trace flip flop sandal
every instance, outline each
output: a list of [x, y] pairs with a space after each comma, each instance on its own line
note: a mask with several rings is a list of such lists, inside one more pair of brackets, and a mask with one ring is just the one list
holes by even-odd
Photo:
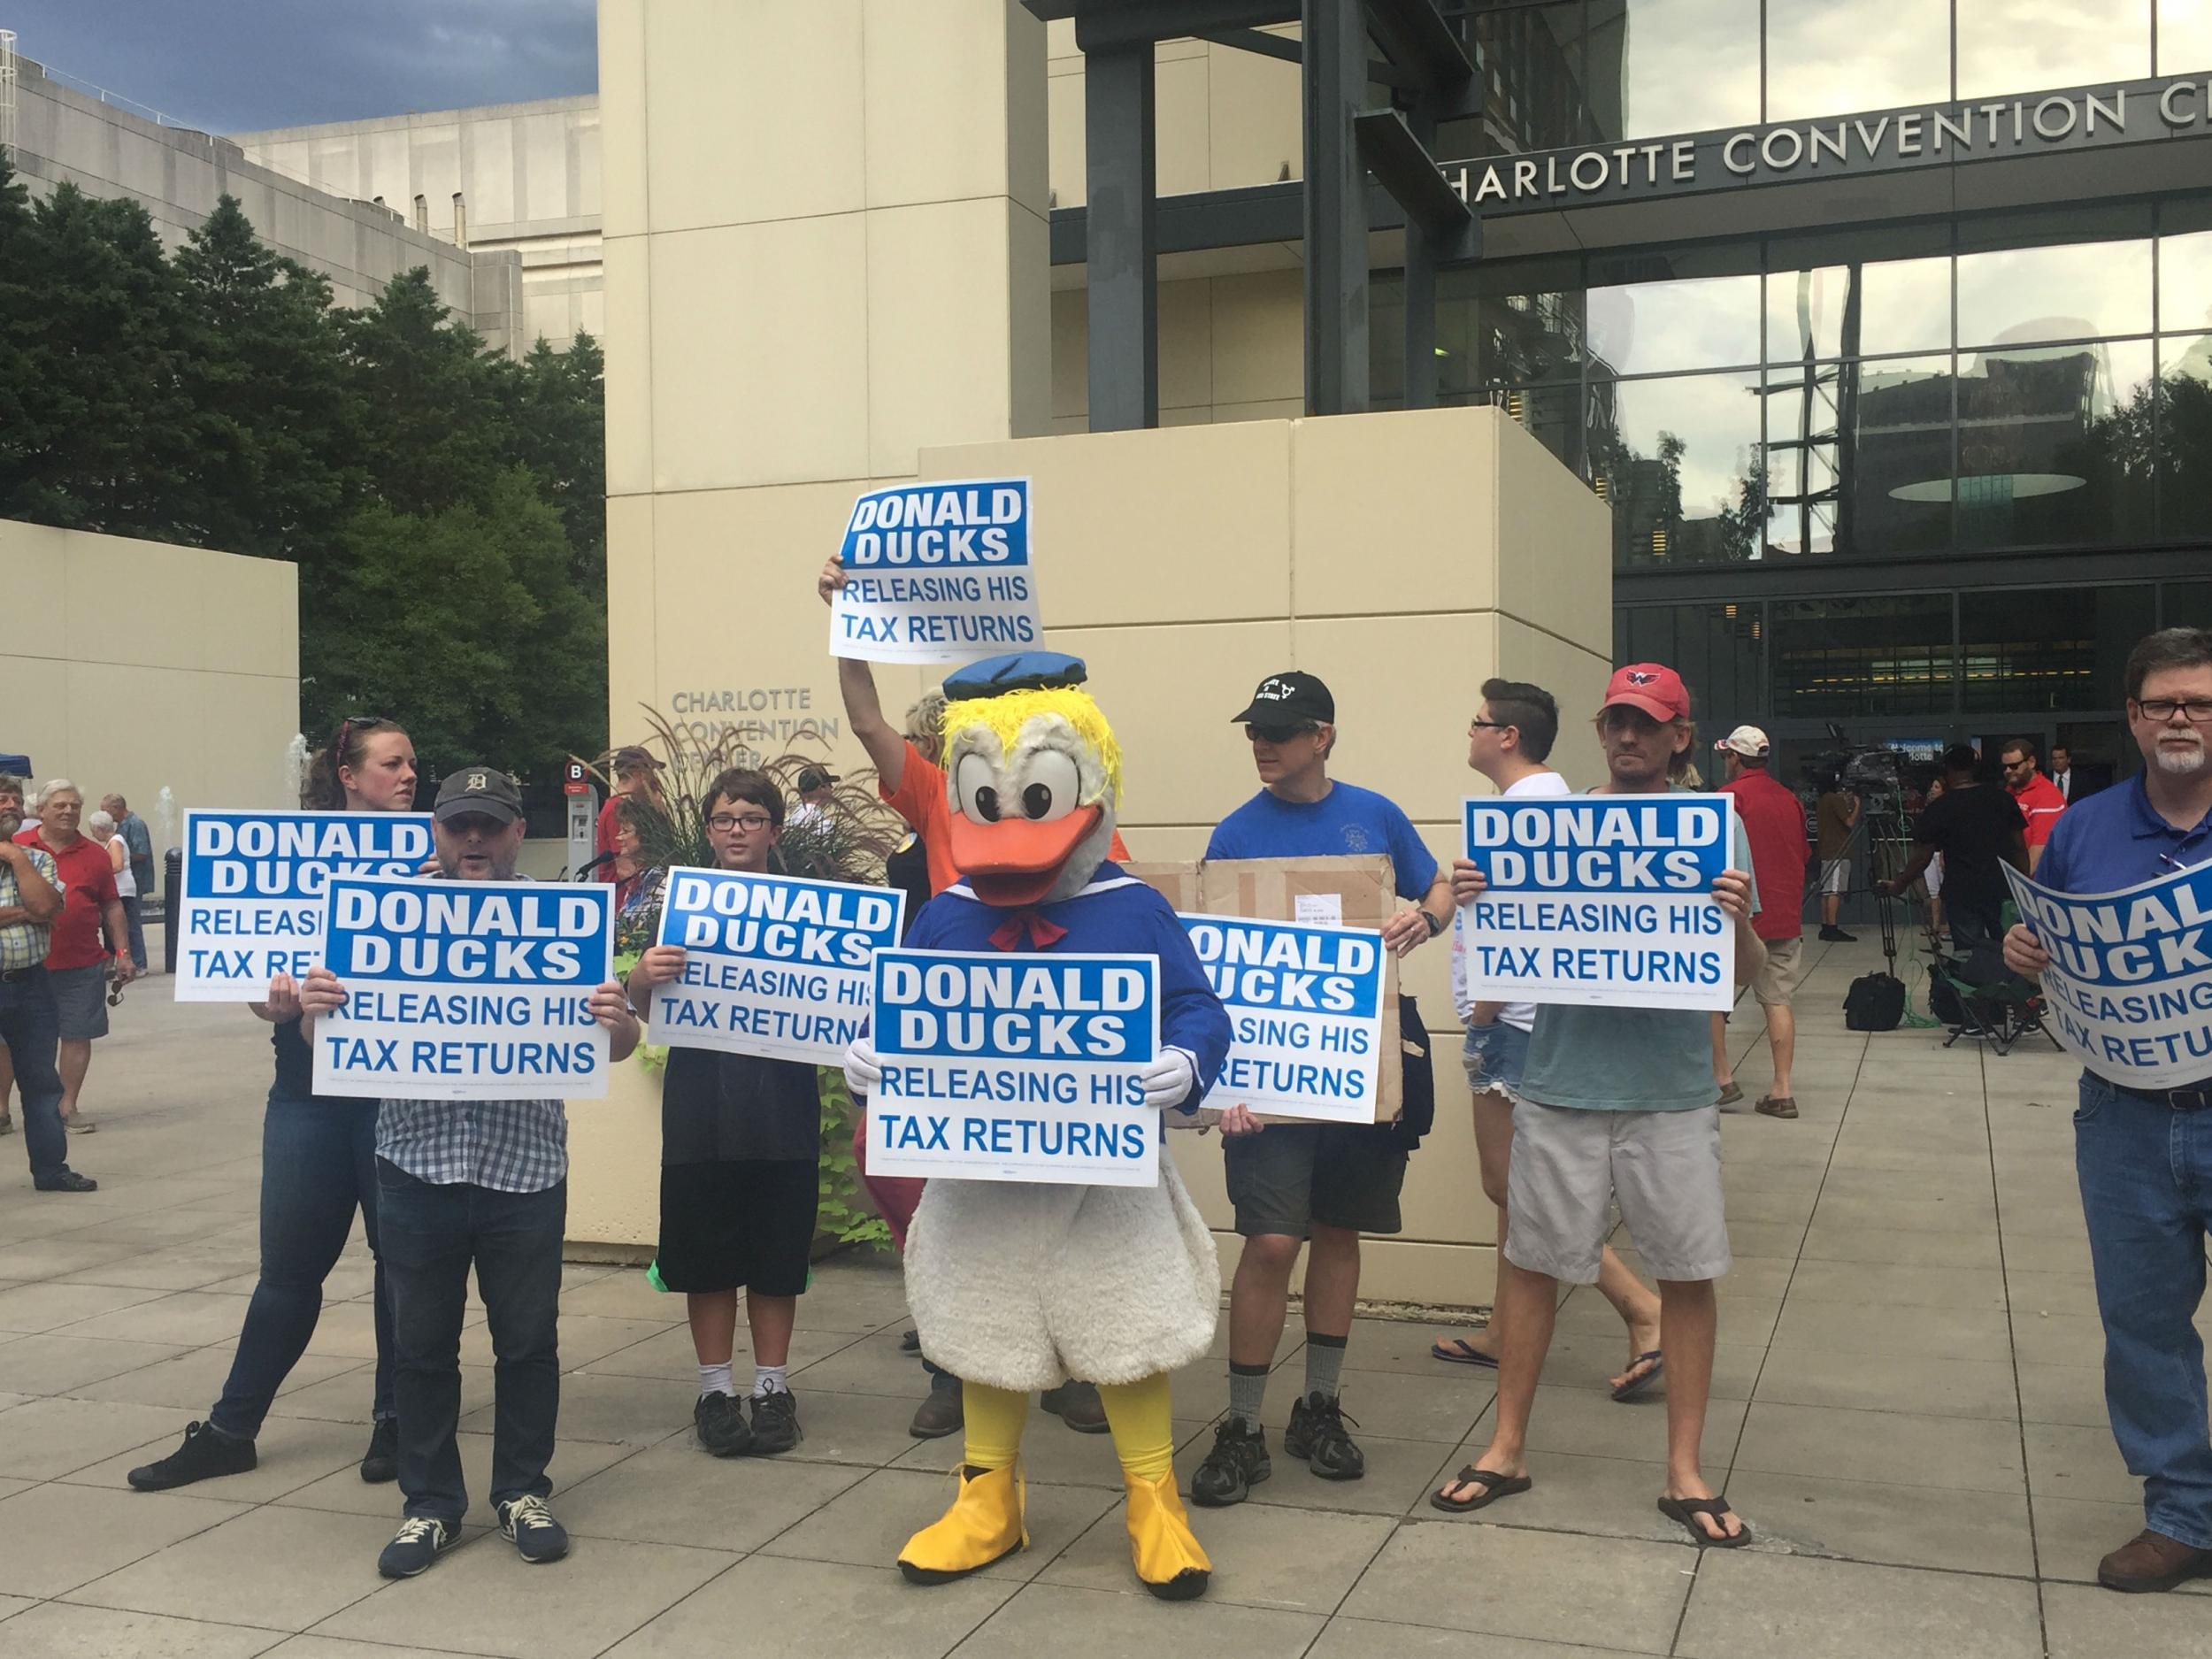
[[1732, 1081], [1720, 1091], [1716, 1104], [1721, 1106], [1724, 1106], [1739, 1102], [1743, 1099], [1743, 1093], [1739, 1084]]
[[1455, 1338], [1446, 1341], [1440, 1341], [1432, 1345], [1431, 1353], [1432, 1357], [1451, 1363], [1496, 1369], [1499, 1362], [1495, 1357], [1485, 1354], [1475, 1348], [1464, 1338]]
[[1637, 1399], [1653, 1384], [1660, 1379], [1663, 1373], [1663, 1361], [1662, 1350], [1653, 1349], [1640, 1355], [1632, 1362], [1631, 1371], [1648, 1363], [1650, 1369], [1632, 1377], [1612, 1390], [1612, 1399], [1617, 1402], [1630, 1402]]
[[1448, 1484], [1452, 1486], [1477, 1486], [1482, 1490], [1472, 1498], [1456, 1499], [1447, 1497], [1441, 1490], [1431, 1494], [1430, 1502], [1432, 1507], [1447, 1513], [1463, 1513], [1479, 1509], [1503, 1498], [1526, 1492], [1532, 1487], [1532, 1479], [1525, 1476], [1508, 1476], [1499, 1472], [1481, 1470], [1471, 1465], [1463, 1466]]
[[1752, 1532], [1747, 1524], [1740, 1524], [1742, 1529], [1733, 1536], [1712, 1536], [1693, 1517], [1702, 1514], [1717, 1518], [1732, 1512], [1724, 1495], [1704, 1499], [1675, 1499], [1662, 1497], [1656, 1505], [1660, 1512], [1686, 1529], [1699, 1548], [1739, 1548], [1752, 1543]]
[[1755, 1105], [1755, 1112], [1781, 1119], [1797, 1119], [1799, 1113], [1793, 1097], [1763, 1096]]

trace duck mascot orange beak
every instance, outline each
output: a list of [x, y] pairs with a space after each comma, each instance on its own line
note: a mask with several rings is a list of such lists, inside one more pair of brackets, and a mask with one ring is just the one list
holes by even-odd
[[946, 774], [951, 813], [949, 851], [979, 901], [995, 908], [1024, 908], [1057, 901], [1081, 891], [1107, 855], [1114, 833], [1122, 767], [1118, 743], [1094, 699], [1080, 687], [1087, 672], [1080, 658], [1033, 650], [985, 659], [957, 672], [945, 681]]

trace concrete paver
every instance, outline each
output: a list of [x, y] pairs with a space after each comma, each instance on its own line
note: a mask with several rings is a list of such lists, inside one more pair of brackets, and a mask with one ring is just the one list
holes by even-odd
[[[945, 1502], [959, 1440], [914, 1442], [904, 1431], [925, 1378], [897, 1341], [908, 1323], [895, 1263], [845, 1256], [822, 1264], [803, 1309], [792, 1366], [807, 1439], [790, 1457], [712, 1461], [690, 1440], [694, 1359], [679, 1300], [651, 1290], [638, 1270], [576, 1263], [564, 1274], [564, 1401], [555, 1506], [577, 1540], [568, 1563], [529, 1569], [485, 1525], [493, 1376], [479, 1304], [465, 1342], [463, 1459], [477, 1503], [464, 1545], [421, 1581], [390, 1586], [373, 1568], [398, 1511], [396, 1490], [359, 1482], [373, 1352], [371, 1263], [358, 1233], [331, 1278], [318, 1332], [268, 1420], [253, 1474], [165, 1494], [125, 1490], [126, 1470], [166, 1450], [219, 1389], [254, 1278], [264, 1032], [239, 1010], [170, 1007], [157, 979], [101, 1047], [88, 1098], [102, 1132], [70, 1148], [104, 1188], [89, 1199], [38, 1196], [0, 1144], [0, 1651], [29, 1659], [110, 1654], [183, 1659], [391, 1659], [459, 1654], [551, 1659], [733, 1655], [1124, 1655], [1150, 1644], [1223, 1658], [1483, 1652], [1501, 1659], [1603, 1659], [1624, 1653], [1807, 1659], [1924, 1650], [1974, 1658], [2198, 1655], [2212, 1641], [2212, 1581], [2169, 1597], [2119, 1598], [2093, 1586], [2096, 1558], [2139, 1525], [2139, 1509], [2103, 1418], [2099, 1329], [2071, 1164], [2072, 1065], [2032, 1043], [2001, 1059], [1919, 1028], [1863, 1037], [1839, 1029], [1841, 987], [1879, 960], [1867, 945], [1819, 949], [1801, 1002], [1797, 1124], [1732, 1111], [1722, 1122], [1736, 1272], [1725, 1282], [1706, 1466], [1759, 1533], [1750, 1551], [1697, 1553], [1653, 1506], [1663, 1481], [1664, 1393], [1622, 1408], [1604, 1392], [1625, 1350], [1618, 1322], [1591, 1290], [1567, 1297], [1532, 1429], [1532, 1492], [1473, 1517], [1437, 1513], [1427, 1492], [1487, 1440], [1494, 1374], [1437, 1363], [1427, 1346], [1467, 1325], [1362, 1318], [1348, 1348], [1344, 1394], [1371, 1464], [1363, 1482], [1322, 1482], [1279, 1451], [1302, 1366], [1294, 1320], [1266, 1402], [1277, 1472], [1242, 1509], [1195, 1513], [1217, 1573], [1209, 1599], [1161, 1605], [1132, 1580], [1111, 1444], [1033, 1412], [1026, 1444], [1033, 1548], [966, 1582], [923, 1591], [892, 1569], [898, 1543]], [[1176, 1386], [1178, 1468], [1187, 1479], [1225, 1401], [1222, 1340]], [[1757, 1010], [1747, 1002], [1731, 1028], [1747, 1095], [1764, 1075]]]

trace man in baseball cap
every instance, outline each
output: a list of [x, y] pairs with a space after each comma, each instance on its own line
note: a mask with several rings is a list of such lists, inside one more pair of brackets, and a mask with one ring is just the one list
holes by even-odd
[[[1714, 745], [1726, 770], [1721, 791], [1732, 795], [1750, 849], [1761, 906], [1753, 926], [1766, 948], [1765, 960], [1752, 987], [1763, 1011], [1772, 1058], [1772, 1086], [1755, 1107], [1762, 1115], [1787, 1119], [1798, 1117], [1791, 1077], [1794, 1047], [1793, 995], [1802, 972], [1801, 919], [1804, 879], [1810, 853], [1803, 808], [1793, 792], [1770, 775], [1770, 742], [1762, 728], [1743, 724]], [[1711, 1016], [1715, 1073], [1723, 1106], [1741, 1100], [1725, 1038], [1725, 1017], [1717, 1012]]]

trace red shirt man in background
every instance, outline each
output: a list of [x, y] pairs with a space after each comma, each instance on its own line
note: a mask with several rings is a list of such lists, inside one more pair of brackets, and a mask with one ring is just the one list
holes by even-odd
[[[1764, 1013], [1774, 1078], [1770, 1091], [1756, 1102], [1756, 1111], [1771, 1117], [1793, 1119], [1799, 1115], [1792, 1090], [1795, 1020], [1791, 999], [1802, 972], [1802, 911], [1804, 879], [1809, 856], [1804, 810], [1796, 795], [1770, 775], [1770, 743], [1762, 728], [1741, 725], [1715, 745], [1726, 767], [1721, 792], [1732, 795], [1750, 847], [1760, 908], [1753, 919], [1755, 931], [1766, 945], [1768, 956], [1751, 987]], [[1724, 1016], [1712, 1016], [1716, 1073], [1724, 1104], [1740, 1098], [1727, 1048]]]
[[2030, 874], [2033, 875], [2060, 817], [2069, 803], [2052, 780], [2038, 771], [2039, 748], [2032, 739], [2019, 737], [2006, 741], [2000, 753], [2005, 783], [2026, 823], [2025, 835]]
[[79, 1114], [80, 1094], [88, 1068], [92, 1041], [108, 1034], [107, 982], [111, 970], [118, 984], [128, 982], [137, 973], [128, 949], [127, 926], [106, 846], [78, 833], [84, 799], [74, 783], [59, 779], [48, 781], [37, 796], [38, 826], [22, 829], [14, 838], [19, 844], [42, 848], [53, 859], [64, 895], [63, 914], [52, 923], [45, 965], [58, 1018], [58, 1065], [63, 1087], [61, 1117], [67, 1130], [90, 1132], [95, 1124]]

